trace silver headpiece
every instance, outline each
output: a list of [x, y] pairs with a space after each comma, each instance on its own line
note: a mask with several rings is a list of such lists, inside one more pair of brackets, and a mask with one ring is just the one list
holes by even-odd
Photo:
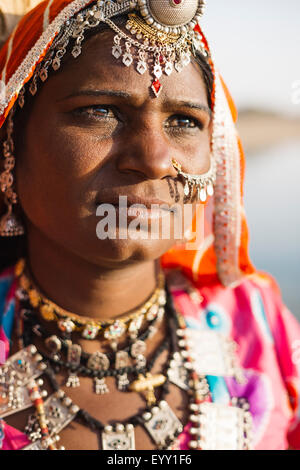
[[[192, 54], [201, 53], [204, 57], [208, 56], [200, 31], [197, 25], [204, 11], [205, 0], [99, 0], [96, 4], [81, 12], [73, 19], [68, 21], [62, 32], [57, 37], [43, 63], [37, 70], [30, 88], [32, 94], [36, 93], [38, 75], [43, 82], [47, 79], [50, 65], [55, 70], [60, 69], [61, 61], [72, 37], [74, 43], [71, 53], [76, 59], [81, 53], [85, 33], [103, 23], [112, 29], [116, 34], [113, 40], [112, 55], [126, 66], [135, 65], [137, 72], [143, 75], [148, 69], [154, 77], [150, 87], [157, 97], [163, 87], [159, 80], [164, 72], [168, 76], [175, 70], [179, 72], [190, 63]], [[126, 24], [126, 33], [112, 19], [120, 14], [128, 14], [128, 20]]]

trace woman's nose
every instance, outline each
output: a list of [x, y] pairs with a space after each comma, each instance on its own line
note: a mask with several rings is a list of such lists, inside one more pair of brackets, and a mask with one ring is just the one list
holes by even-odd
[[162, 129], [150, 125], [137, 128], [132, 132], [128, 133], [126, 140], [120, 151], [117, 161], [117, 167], [120, 172], [137, 172], [143, 175], [144, 178], [151, 179], [161, 179], [167, 176], [176, 177], [177, 173], [172, 164], [172, 149]]

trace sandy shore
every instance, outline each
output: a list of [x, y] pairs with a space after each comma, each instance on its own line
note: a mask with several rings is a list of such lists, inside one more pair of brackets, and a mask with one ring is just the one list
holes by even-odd
[[257, 152], [271, 146], [280, 144], [286, 140], [299, 139], [300, 144], [300, 118], [286, 117], [271, 113], [256, 111], [240, 111], [237, 125], [243, 144], [245, 151], [249, 154]]

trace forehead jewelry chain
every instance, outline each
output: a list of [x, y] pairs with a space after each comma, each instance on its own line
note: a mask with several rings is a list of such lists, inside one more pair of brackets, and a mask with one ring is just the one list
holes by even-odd
[[[175, 71], [179, 73], [190, 64], [192, 56], [200, 54], [208, 61], [209, 54], [199, 26], [199, 22], [204, 13], [206, 0], [98, 0], [66, 22], [52, 44], [44, 59], [37, 67], [28, 89], [32, 95], [36, 95], [38, 88], [38, 80], [45, 82], [48, 78], [50, 69], [57, 71], [61, 66], [63, 57], [66, 53], [70, 42], [72, 42], [71, 53], [75, 59], [81, 55], [86, 32], [97, 27], [101, 24], [105, 24], [115, 33], [111, 51], [114, 58], [118, 60], [126, 67], [133, 66], [139, 74], [143, 75], [148, 70], [153, 77], [150, 88], [156, 98], [164, 87], [160, 80], [163, 75], [169, 76]], [[121, 29], [113, 20], [116, 16], [127, 14], [127, 20], [125, 28]], [[24, 91], [21, 91], [19, 99], [20, 108], [24, 106]]]

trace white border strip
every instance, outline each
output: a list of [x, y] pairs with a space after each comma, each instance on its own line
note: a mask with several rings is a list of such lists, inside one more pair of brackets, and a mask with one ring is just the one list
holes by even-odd
[[47, 27], [48, 29], [50, 18], [50, 9], [53, 3], [53, 0], [49, 0], [46, 8], [44, 13], [43, 26], [43, 31], [46, 31]]

